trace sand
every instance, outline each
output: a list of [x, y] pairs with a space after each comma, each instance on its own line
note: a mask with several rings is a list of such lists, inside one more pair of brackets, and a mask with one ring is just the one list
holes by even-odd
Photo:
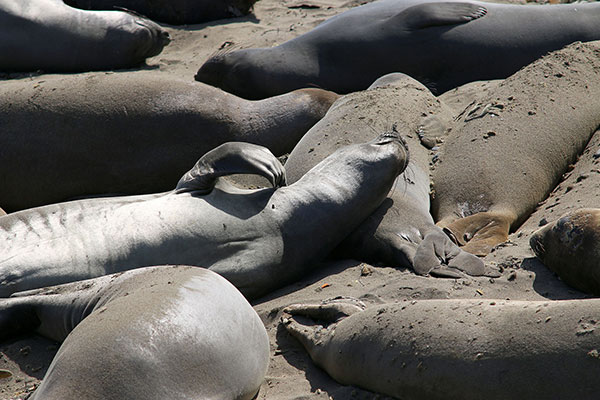
[[[409, 301], [415, 299], [508, 299], [531, 300], [581, 298], [586, 296], [562, 283], [556, 276], [536, 260], [528, 244], [529, 236], [544, 220], [552, 221], [568, 210], [580, 207], [597, 207], [600, 193], [600, 133], [596, 133], [580, 160], [551, 195], [507, 242], [497, 247], [484, 261], [503, 270], [499, 278], [469, 277], [458, 279], [440, 279], [418, 276], [408, 270], [366, 264], [350, 260], [325, 262], [302, 281], [279, 290], [252, 303], [267, 328], [271, 345], [270, 367], [257, 399], [382, 399], [386, 397], [353, 387], [340, 385], [313, 364], [301, 345], [288, 334], [280, 324], [281, 310], [290, 303], [315, 302], [338, 296], [350, 296], [360, 298], [368, 304]], [[186, 79], [192, 79], [202, 62], [219, 49], [272, 46], [304, 33], [326, 19], [366, 1], [324, 0], [261, 0], [256, 3], [254, 15], [202, 24], [168, 28], [173, 40], [163, 53], [149, 60], [141, 71], [97, 72], [89, 74], [122, 73], [141, 73], [146, 69], [154, 69]], [[59, 345], [38, 336], [31, 336], [0, 345], [0, 369], [12, 371], [12, 378], [0, 378], [0, 399], [21, 399], [32, 391], [43, 377]], [[493, 90], [494, 82], [469, 84], [443, 95], [448, 104], [459, 112], [481, 91]], [[40, 80], [53, 79], [51, 75], [33, 74], [3, 74], [3, 78], [20, 79], [36, 84]]]

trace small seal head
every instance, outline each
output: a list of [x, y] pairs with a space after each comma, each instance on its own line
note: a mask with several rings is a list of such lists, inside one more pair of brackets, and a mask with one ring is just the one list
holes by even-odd
[[545, 226], [534, 232], [530, 240], [530, 245], [536, 255], [544, 265], [557, 274], [567, 284], [586, 293], [600, 294], [600, 209], [588, 209], [575, 210], [564, 215], [556, 221]]

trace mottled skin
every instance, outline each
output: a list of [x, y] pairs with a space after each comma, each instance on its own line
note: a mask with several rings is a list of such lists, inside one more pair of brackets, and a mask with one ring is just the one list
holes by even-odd
[[225, 18], [236, 17], [248, 14], [251, 10], [256, 0], [63, 0], [68, 4], [74, 7], [91, 10], [108, 10], [120, 7], [137, 12], [153, 20], [176, 25], [187, 24], [196, 24]]
[[42, 382], [30, 399], [47, 400], [71, 399], [92, 400], [214, 399], [249, 400], [257, 393], [266, 373], [269, 356], [268, 338], [261, 320], [241, 294], [222, 277], [205, 269], [179, 266], [159, 266], [140, 269], [70, 284], [22, 293], [17, 297], [0, 300], [0, 339], [6, 339], [30, 330], [62, 343]]
[[342, 384], [352, 385], [406, 400], [434, 400], [575, 399], [582, 400], [594, 398], [600, 389], [598, 350], [600, 341], [596, 333], [600, 319], [600, 300], [528, 301], [446, 299], [413, 301], [372, 306], [365, 310], [355, 302], [289, 306], [286, 311], [290, 314], [284, 321], [287, 330], [302, 343], [315, 363]]
[[120, 11], [83, 11], [68, 6], [61, 0], [3, 0], [0, 4], [0, 55], [0, 71], [34, 71], [38, 70], [64, 72], [73, 72], [125, 68], [135, 66], [143, 62], [146, 58], [159, 54], [169, 42], [169, 34], [155, 23], [143, 17]]
[[370, 129], [381, 129], [396, 123], [406, 139], [411, 156], [407, 169], [398, 178], [383, 204], [373, 213], [349, 236], [342, 242], [336, 252], [341, 257], [411, 268], [420, 274], [434, 274], [440, 276], [459, 277], [461, 270], [475, 276], [484, 274], [484, 263], [476, 257], [459, 249], [435, 224], [429, 212], [429, 193], [430, 189], [429, 166], [430, 155], [428, 149], [422, 145], [416, 131], [424, 138], [434, 139], [445, 135], [444, 125], [448, 125], [453, 113], [435, 98], [430, 91], [417, 81], [403, 74], [387, 74], [374, 82], [368, 90], [347, 95], [336, 101], [325, 116], [306, 133], [291, 153], [286, 163], [288, 182], [294, 182], [299, 179], [316, 164], [339, 148], [351, 143], [364, 142], [372, 133]]
[[244, 141], [266, 146], [277, 155], [289, 152], [306, 131], [324, 115], [338, 95], [319, 89], [306, 89], [260, 101], [248, 101], [201, 83], [165, 76], [158, 71], [149, 72], [61, 76], [47, 76], [41, 81], [24, 80], [3, 82], [0, 94], [0, 179], [2, 186], [0, 193], [0, 206], [9, 212], [96, 194], [139, 194], [170, 190], [175, 182], [196, 162], [199, 156], [228, 141]]
[[480, 255], [486, 255], [493, 246], [506, 240], [510, 229], [515, 230], [548, 195], [560, 180], [570, 164], [581, 154], [593, 133], [600, 124], [600, 42], [576, 44], [548, 55], [524, 68], [498, 85], [490, 94], [478, 99], [464, 110], [442, 148], [440, 159], [433, 172], [434, 192], [432, 212], [437, 224], [445, 229], [467, 251]]
[[302, 87], [319, 87], [341, 93], [346, 93], [365, 89], [377, 78], [390, 72], [402, 72], [416, 78], [439, 94], [470, 81], [504, 78], [548, 52], [576, 41], [600, 40], [600, 3], [538, 6], [510, 5], [471, 1], [404, 0], [380, 0], [345, 12], [328, 20], [309, 32], [275, 47], [269, 48], [239, 50], [211, 57], [199, 70], [195, 78], [246, 98], [262, 98], [290, 91]]
[[596, 295], [600, 295], [600, 209], [585, 208], [569, 212], [562, 216], [557, 220], [549, 223], [535, 232], [530, 239], [530, 245], [536, 255], [546, 266], [557, 274], [567, 284], [579, 290]]
[[[0, 217], [0, 296], [7, 296], [14, 292], [84, 279], [149, 265], [177, 264], [207, 267], [228, 279], [247, 297], [253, 298], [298, 279], [327, 254], [383, 201], [395, 179], [404, 169], [408, 161], [407, 150], [398, 136], [390, 132], [369, 143], [345, 147], [324, 160], [297, 182], [287, 187], [252, 190], [237, 189], [218, 177], [236, 173], [253, 173], [267, 177], [275, 187], [285, 183], [285, 171], [275, 157], [266, 148], [246, 143], [227, 143], [204, 155], [192, 169], [182, 177], [174, 191], [160, 194], [83, 200], [31, 209]], [[368, 181], [369, 190], [363, 190]]]

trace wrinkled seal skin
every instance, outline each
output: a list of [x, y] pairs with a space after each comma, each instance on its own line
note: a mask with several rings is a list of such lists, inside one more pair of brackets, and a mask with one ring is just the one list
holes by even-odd
[[308, 170], [337, 149], [350, 143], [364, 142], [372, 134], [371, 129], [381, 129], [396, 123], [406, 139], [410, 154], [410, 161], [404, 173], [400, 175], [382, 205], [361, 224], [356, 231], [343, 241], [337, 251], [338, 256], [372, 262], [382, 262], [392, 266], [408, 267], [423, 275], [428, 274], [457, 277], [461, 271], [474, 275], [483, 275], [484, 263], [476, 257], [459, 249], [435, 224], [429, 212], [429, 152], [420, 142], [417, 132], [423, 137], [431, 140], [446, 134], [444, 128], [432, 129], [449, 124], [453, 113], [435, 98], [430, 91], [417, 81], [403, 74], [387, 74], [373, 83], [368, 90], [347, 95], [336, 101], [325, 116], [306, 133], [291, 153], [286, 163], [288, 182], [294, 182], [302, 177]]
[[80, 399], [84, 400], [117, 399], [148, 400], [155, 399], [251, 399], [257, 393], [266, 373], [269, 357], [269, 344], [266, 331], [259, 317], [240, 293], [222, 277], [205, 269], [190, 267], [151, 267], [21, 294], [16, 298], [0, 299], [0, 337], [8, 338], [25, 331], [32, 330], [54, 340], [63, 342], [40, 385], [30, 399], [38, 400]]
[[248, 14], [251, 10], [256, 0], [65, 0], [65, 3], [73, 7], [90, 10], [108, 10], [120, 7], [137, 12], [153, 20], [175, 25], [190, 24], [194, 24], [226, 18], [237, 17]]
[[139, 194], [170, 190], [175, 182], [206, 152], [228, 141], [244, 141], [266, 146], [277, 155], [289, 152], [306, 131], [324, 115], [338, 95], [319, 89], [306, 89], [262, 101], [247, 101], [204, 84], [166, 77], [153, 71], [133, 74], [126, 73], [44, 77], [43, 82], [25, 80], [4, 82], [0, 94], [0, 179], [2, 186], [0, 193], [0, 206], [8, 212], [64, 201], [75, 197], [106, 193], [119, 194]]
[[579, 290], [596, 295], [600, 295], [600, 209], [584, 208], [563, 215], [558, 220], [548, 224], [536, 231], [530, 238], [530, 245], [537, 257], [550, 269], [557, 274], [567, 284]]
[[261, 98], [287, 92], [298, 88], [315, 86], [341, 93], [346, 93], [365, 89], [377, 78], [390, 72], [403, 72], [421, 81], [439, 94], [470, 81], [504, 78], [548, 52], [559, 49], [575, 41], [600, 40], [600, 4], [551, 5], [541, 6], [509, 5], [470, 1], [405, 0], [381, 0], [350, 10], [332, 18], [307, 33], [273, 48], [245, 49], [211, 57], [198, 71], [196, 79], [246, 98]]
[[[531, 301], [479, 300], [444, 300], [414, 301], [373, 306], [364, 310], [357, 304], [293, 305], [286, 310], [293, 315], [284, 320], [287, 328], [304, 346], [315, 363], [340, 383], [357, 386], [405, 400], [434, 400], [575, 399], [582, 400], [594, 398], [600, 389], [598, 350], [600, 340], [595, 333], [600, 316], [600, 300]], [[307, 324], [306, 315], [324, 326]]]
[[147, 58], [159, 54], [169, 42], [169, 34], [155, 23], [143, 17], [120, 11], [84, 11], [67, 6], [60, 0], [5, 0], [0, 3], [0, 55], [0, 71], [37, 71], [74, 72], [126, 68], [138, 65]]
[[442, 148], [440, 159], [433, 172], [434, 192], [432, 211], [435, 220], [467, 251], [484, 256], [497, 244], [505, 241], [510, 230], [515, 230], [549, 194], [558, 183], [570, 164], [575, 162], [600, 124], [600, 42], [573, 44], [560, 51], [554, 52], [531, 64], [499, 84], [491, 94], [479, 99], [464, 110]]
[[[82, 200], [26, 210], [0, 217], [0, 296], [7, 296], [14, 292], [90, 278], [149, 265], [177, 264], [207, 267], [228, 279], [248, 298], [253, 298], [285, 285], [303, 276], [317, 262], [330, 253], [340, 241], [381, 204], [395, 179], [406, 167], [408, 156], [405, 146], [397, 135], [388, 133], [369, 143], [345, 147], [324, 160], [293, 185], [287, 187], [252, 190], [239, 189], [218, 178], [228, 174], [251, 173], [265, 176], [275, 187], [285, 183], [285, 171], [278, 161], [266, 148], [246, 143], [227, 143], [204, 155], [192, 169], [182, 177], [174, 191], [159, 194]], [[363, 190], [368, 183], [370, 190]]]

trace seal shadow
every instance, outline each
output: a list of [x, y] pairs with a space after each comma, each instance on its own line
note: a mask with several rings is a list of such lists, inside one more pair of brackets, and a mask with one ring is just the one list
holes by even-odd
[[220, 19], [197, 24], [179, 25], [172, 25], [164, 23], [159, 23], [160, 26], [165, 27], [176, 30], [194, 31], [198, 31], [203, 29], [209, 27], [224, 25], [234, 23], [241, 23], [248, 22], [258, 24], [262, 21], [256, 17], [253, 13], [251, 13], [244, 16], [229, 18]]
[[[212, 192], [219, 191], [218, 195], [214, 196], [202, 194], [194, 195], [193, 196], [205, 201], [213, 207], [243, 220], [247, 220], [263, 211], [267, 205], [271, 197], [275, 192], [276, 188], [268, 188], [253, 190], [242, 190], [233, 192], [225, 192], [215, 187]], [[248, 204], [257, 205], [252, 207], [247, 207]]]
[[533, 282], [533, 288], [538, 294], [551, 300], [561, 300], [578, 299], [593, 298], [594, 296], [581, 292], [576, 289], [569, 286], [565, 283], [553, 272], [544, 265], [535, 257], [531, 257], [521, 260], [520, 269], [532, 272], [536, 275]]
[[[42, 380], [51, 362], [59, 348], [61, 344], [51, 340], [35, 334], [27, 334], [5, 341], [1, 345], [0, 354], [4, 360], [10, 362], [2, 367], [7, 368], [13, 373], [13, 379], [23, 378], [22, 375], [25, 374], [38, 380]], [[14, 363], [22, 372], [15, 371], [10, 365]]]

